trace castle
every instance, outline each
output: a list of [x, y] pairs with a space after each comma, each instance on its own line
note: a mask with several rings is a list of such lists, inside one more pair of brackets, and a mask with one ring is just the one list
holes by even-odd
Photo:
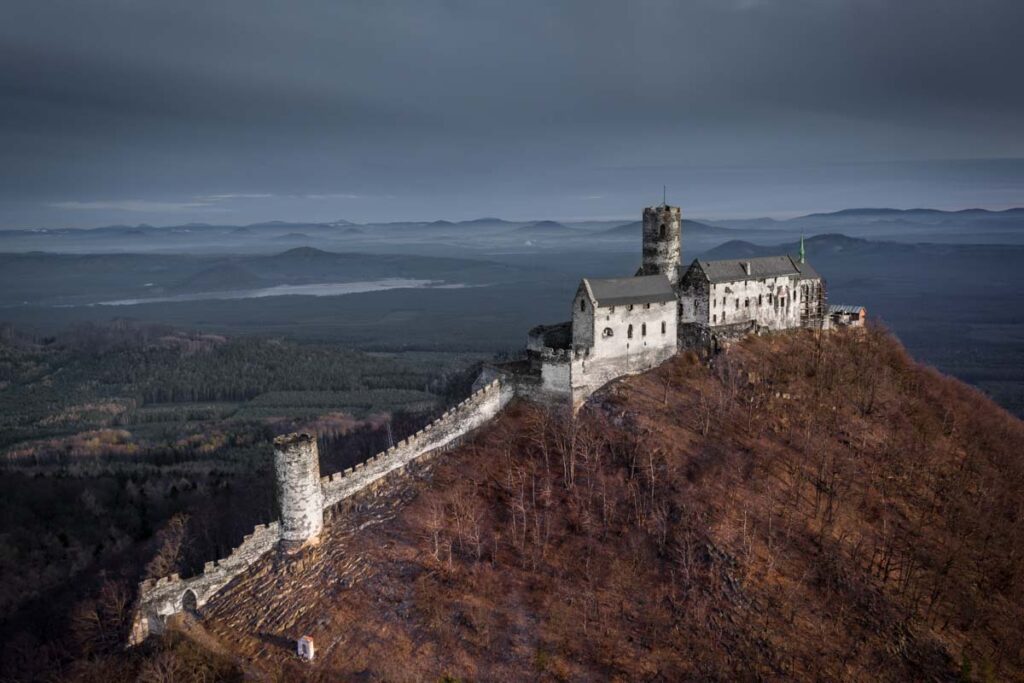
[[[642, 263], [634, 277], [606, 279], [582, 278], [572, 302], [572, 320], [552, 325], [539, 325], [528, 332], [527, 351], [536, 387], [534, 396], [567, 401], [576, 409], [590, 394], [616, 377], [642, 372], [659, 364], [684, 348], [716, 351], [729, 342], [746, 335], [802, 327], [820, 329], [827, 325], [825, 282], [806, 261], [801, 240], [801, 255], [708, 261], [694, 260], [684, 272], [681, 265], [682, 225], [680, 208], [664, 204], [643, 210]], [[519, 377], [520, 384], [529, 384], [527, 377]]]
[[203, 572], [185, 579], [176, 574], [140, 583], [130, 638], [131, 645], [165, 629], [167, 617], [201, 609], [212, 597], [275, 548], [285, 558], [317, 543], [327, 521], [347, 499], [433, 454], [447, 450], [498, 415], [515, 396], [579, 407], [589, 395], [614, 378], [649, 370], [685, 348], [712, 351], [747, 334], [803, 327], [823, 329], [833, 325], [863, 325], [864, 308], [844, 305], [825, 312], [825, 283], [804, 258], [802, 242], [800, 257], [780, 256], [740, 260], [693, 261], [684, 272], [681, 267], [681, 209], [664, 204], [643, 210], [643, 262], [633, 277], [605, 279], [582, 278], [573, 299], [571, 321], [535, 327], [528, 334], [526, 363], [485, 366], [471, 396], [407, 439], [346, 471], [321, 477], [316, 438], [307, 434], [285, 434], [274, 441], [274, 464], [280, 520], [256, 527], [226, 558], [206, 563]]

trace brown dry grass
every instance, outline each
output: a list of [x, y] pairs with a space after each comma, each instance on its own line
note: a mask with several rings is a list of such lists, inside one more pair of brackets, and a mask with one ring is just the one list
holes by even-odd
[[[1024, 466], [1020, 459], [1024, 425], [977, 392], [912, 362], [884, 330], [824, 336], [799, 333], [747, 340], [706, 366], [683, 354], [651, 373], [619, 382], [602, 392], [575, 422], [524, 404], [514, 405], [471, 444], [437, 459], [431, 479], [405, 485], [411, 502], [362, 531], [354, 532], [373, 505], [347, 513], [320, 547], [296, 566], [265, 567], [214, 601], [206, 625], [237, 653], [280, 679], [423, 680], [449, 676], [474, 680], [957, 680], [1022, 680], [1022, 629]], [[300, 665], [290, 653], [291, 639], [309, 633], [318, 643], [319, 657], [313, 665]]]

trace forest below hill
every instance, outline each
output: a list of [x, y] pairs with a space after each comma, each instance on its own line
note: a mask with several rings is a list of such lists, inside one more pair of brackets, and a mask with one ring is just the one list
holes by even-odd
[[20, 652], [34, 662], [43, 656], [47, 672], [73, 658], [79, 646], [72, 618], [101, 595], [129, 596], [141, 575], [189, 574], [230, 551], [253, 526], [275, 518], [270, 440], [277, 434], [302, 428], [318, 433], [324, 474], [352, 466], [410, 434], [469, 392], [473, 356], [440, 353], [370, 354], [321, 345], [181, 332], [170, 327], [122, 323], [106, 326], [83, 326], [52, 337], [31, 339], [8, 327], [0, 332], [0, 572], [0, 634], [8, 646], [0, 679], [7, 680], [21, 665]]

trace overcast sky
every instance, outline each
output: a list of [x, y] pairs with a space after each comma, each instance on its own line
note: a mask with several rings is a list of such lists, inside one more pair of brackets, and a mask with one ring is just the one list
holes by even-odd
[[640, 206], [660, 200], [662, 183], [689, 216], [786, 215], [867, 205], [1006, 208], [1024, 202], [1024, 0], [732, 0], [622, 1], [360, 0], [3, 0], [0, 10], [0, 227], [90, 226], [113, 223], [254, 222], [264, 220], [349, 220], [462, 219], [484, 216], [560, 219], [639, 216]]

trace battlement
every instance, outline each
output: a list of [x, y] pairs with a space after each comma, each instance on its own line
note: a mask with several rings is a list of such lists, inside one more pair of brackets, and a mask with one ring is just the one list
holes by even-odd
[[[295, 505], [315, 505], [320, 512], [369, 487], [382, 478], [403, 468], [414, 460], [431, 452], [449, 449], [468, 433], [492, 420], [512, 398], [513, 390], [498, 378], [481, 388], [436, 420], [394, 446], [344, 471], [315, 479], [319, 484], [313, 496], [292, 498]], [[205, 563], [202, 573], [183, 580], [178, 574], [142, 581], [139, 586], [135, 617], [129, 644], [138, 644], [151, 634], [163, 632], [165, 618], [186, 609], [186, 596], [191, 592], [196, 608], [200, 608], [231, 581], [280, 543], [287, 541], [286, 528], [280, 521], [257, 525], [227, 557]], [[274, 441], [276, 452], [306, 462], [315, 452], [316, 439], [306, 432], [278, 436]], [[278, 484], [296, 477], [295, 470], [278, 468]], [[308, 473], [302, 472], [298, 477], [301, 482]], [[309, 516], [309, 510], [302, 509], [302, 514]]]
[[449, 447], [468, 432], [478, 428], [495, 417], [513, 396], [513, 389], [498, 378], [476, 391], [458, 405], [447, 411], [439, 418], [394, 446], [343, 472], [321, 478], [324, 495], [324, 507], [329, 508], [369, 486], [386, 475], [402, 468], [424, 454]]

